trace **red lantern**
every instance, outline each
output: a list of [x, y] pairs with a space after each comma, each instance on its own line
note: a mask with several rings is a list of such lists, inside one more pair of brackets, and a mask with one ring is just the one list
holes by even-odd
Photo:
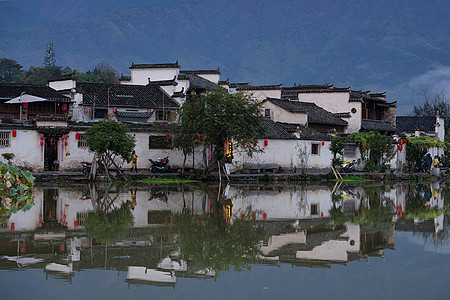
[[60, 244], [62, 245], [59, 245], [59, 251], [62, 252], [63, 252], [65, 248], [64, 244]]
[[74, 228], [77, 228], [79, 224], [78, 225], [78, 221], [76, 218], [74, 221]]
[[64, 103], [62, 105], [62, 111], [66, 111], [67, 109], [67, 105], [68, 104]]
[[401, 138], [399, 141], [400, 146], [401, 145], [403, 144], [403, 140]]
[[80, 133], [77, 132], [75, 135], [77, 142], [80, 138]]
[[40, 138], [41, 140], [44, 139], [44, 135], [42, 134], [40, 134]]
[[50, 139], [50, 143], [53, 144], [53, 139]]
[[263, 220], [267, 220], [267, 213], [263, 213]]
[[264, 140], [264, 146], [267, 147], [268, 145], [268, 140]]
[[165, 137], [166, 137], [166, 138], [167, 143], [170, 139], [170, 135], [168, 132]]
[[326, 145], [325, 144], [324, 140], [323, 142], [322, 140], [322, 146]]
[[88, 113], [89, 109], [89, 108], [85, 106], [84, 109], [84, 113]]
[[113, 107], [113, 113], [116, 113], [117, 111], [117, 107]]
[[16, 138], [17, 134], [17, 131], [16, 130], [12, 130], [12, 134], [13, 138]]
[[252, 216], [252, 220], [256, 220], [256, 213], [253, 213]]
[[321, 217], [324, 217], [324, 215], [322, 211], [321, 213]]
[[253, 146], [256, 147], [257, 145], [257, 141], [254, 141]]
[[23, 103], [22, 107], [24, 108], [22, 109], [28, 109], [28, 103]]
[[68, 139], [68, 135], [65, 135], [65, 139], [67, 140]]
[[66, 145], [64, 146], [68, 146], [68, 142], [66, 140], [64, 144]]
[[198, 225], [202, 225], [202, 219], [200, 218], [198, 218]]
[[398, 150], [401, 152], [403, 148], [402, 144], [399, 144], [398, 146]]
[[12, 232], [13, 231], [15, 230], [15, 224], [13, 221], [10, 226]]
[[167, 228], [169, 222], [167, 218], [165, 219], [165, 223], [164, 223]]
[[365, 148], [364, 145], [361, 145], [361, 151], [364, 151]]
[[199, 137], [199, 141], [203, 141], [203, 135], [202, 133]]
[[41, 147], [42, 146], [43, 146], [44, 143], [42, 139], [40, 142]]
[[406, 137], [404, 143], [406, 144], [408, 141]]
[[244, 222], [246, 218], [245, 214], [241, 214], [241, 218]]

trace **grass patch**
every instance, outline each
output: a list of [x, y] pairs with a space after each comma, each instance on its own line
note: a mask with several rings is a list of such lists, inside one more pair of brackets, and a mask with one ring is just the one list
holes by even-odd
[[[372, 180], [357, 176], [343, 176], [343, 182], [346, 183], [362, 183], [372, 181]], [[332, 180], [335, 181], [336, 181], [336, 179]]]
[[140, 183], [151, 184], [164, 184], [183, 183], [194, 183], [199, 182], [201, 181], [185, 179], [165, 178], [144, 178], [146, 179], [141, 179], [136, 181]]

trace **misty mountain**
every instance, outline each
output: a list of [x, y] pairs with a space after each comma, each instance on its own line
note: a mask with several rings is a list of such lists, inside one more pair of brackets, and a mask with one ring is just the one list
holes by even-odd
[[413, 82], [428, 72], [450, 66], [450, 8], [445, 1], [400, 0], [396, 1], [344, 0], [315, 1], [301, 0], [267, 1], [208, 0], [188, 1], [136, 0], [132, 1], [106, 0], [93, 1], [21, 0], [0, 1], [0, 56], [15, 59], [24, 66], [41, 65], [46, 42], [50, 40], [55, 42], [57, 64], [83, 70], [91, 69], [98, 62], [106, 62], [128, 75], [131, 63], [155, 63], [179, 61], [183, 69], [221, 69], [223, 79], [229, 77], [232, 82], [251, 81], [255, 84], [291, 84], [333, 83], [337, 86], [351, 86], [355, 89], [372, 89], [378, 93], [387, 90], [390, 100], [399, 100], [399, 106], [414, 104], [423, 87]]

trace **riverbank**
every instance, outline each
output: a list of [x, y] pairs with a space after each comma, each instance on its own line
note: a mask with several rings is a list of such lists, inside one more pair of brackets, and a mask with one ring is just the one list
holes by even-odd
[[[222, 181], [243, 182], [287, 181], [311, 182], [337, 180], [333, 174], [308, 174], [304, 175], [292, 173], [257, 173], [255, 174], [231, 174], [227, 176], [222, 174]], [[441, 171], [441, 176], [435, 177], [427, 173], [418, 173], [388, 172], [354, 172], [341, 174], [343, 178], [352, 177], [358, 177], [374, 181], [406, 181], [429, 180], [446, 180], [448, 176], [448, 170], [446, 169]], [[64, 182], [88, 182], [87, 177], [80, 171], [69, 172], [65, 171], [48, 171], [32, 173], [38, 182], [51, 182], [55, 181]], [[137, 172], [131, 172], [128, 170], [122, 170], [125, 176], [134, 181], [145, 179], [168, 178], [180, 178], [180, 174], [176, 173], [153, 173], [148, 170], [140, 170]], [[115, 172], [111, 172], [113, 180], [123, 180], [123, 178]], [[210, 181], [219, 181], [219, 175], [216, 173], [211, 176]], [[106, 175], [99, 175], [97, 180], [102, 181], [106, 180]], [[185, 177], [189, 179], [193, 179], [194, 175]]]

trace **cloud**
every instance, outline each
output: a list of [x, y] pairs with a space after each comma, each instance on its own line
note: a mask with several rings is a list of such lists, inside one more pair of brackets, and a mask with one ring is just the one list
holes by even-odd
[[423, 91], [429, 95], [433, 95], [439, 92], [444, 92], [448, 97], [450, 94], [450, 66], [444, 66], [427, 72], [421, 75], [412, 78], [409, 83], [409, 87], [414, 90], [419, 90]]

